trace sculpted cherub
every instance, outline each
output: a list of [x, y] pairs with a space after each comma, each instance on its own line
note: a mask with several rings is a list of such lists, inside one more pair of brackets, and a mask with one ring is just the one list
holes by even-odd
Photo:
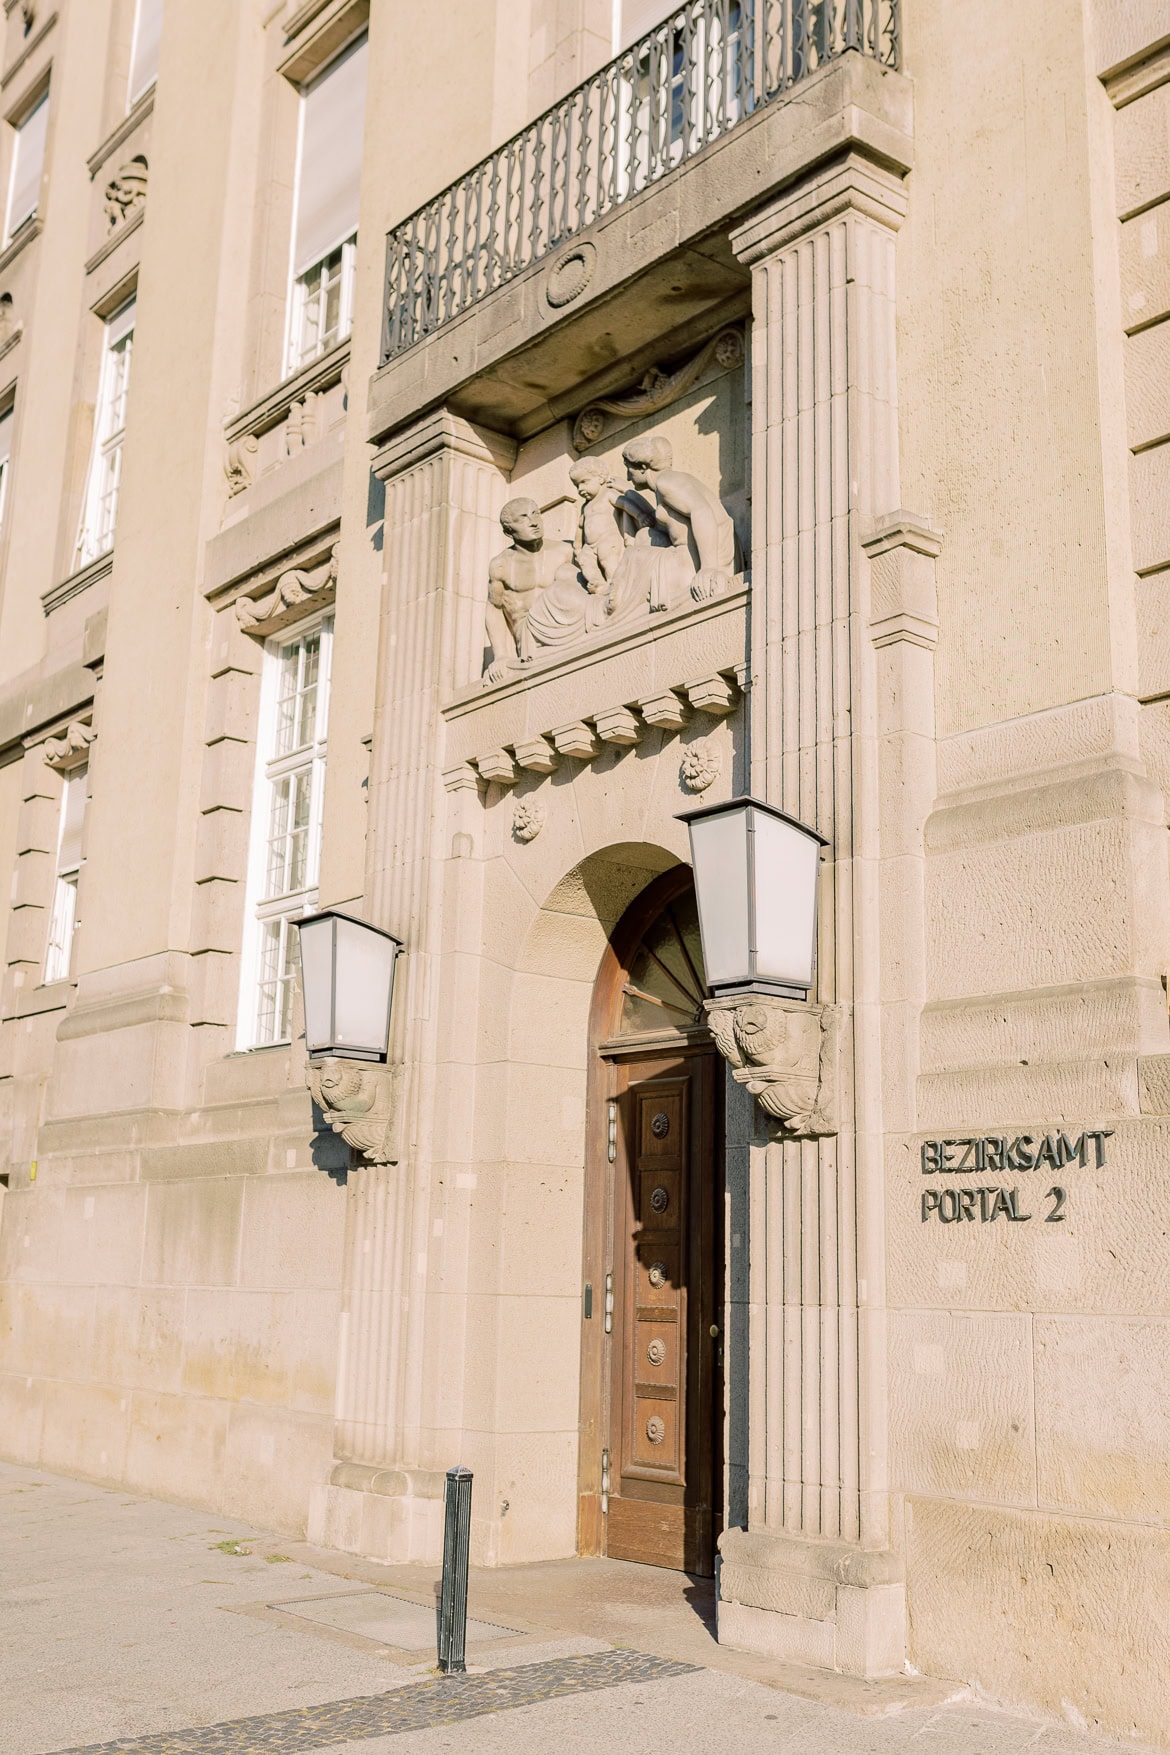
[[563, 541], [545, 542], [541, 511], [534, 500], [523, 497], [508, 501], [501, 510], [499, 522], [512, 544], [493, 558], [489, 567], [488, 602], [485, 619], [490, 654], [483, 678], [485, 684], [499, 682], [506, 676], [510, 661], [531, 662], [532, 646], [527, 619], [542, 593], [553, 584], [560, 569], [573, 563], [572, 545]]
[[609, 588], [625, 548], [623, 513], [620, 509], [623, 494], [596, 458], [583, 458], [570, 468], [569, 477], [582, 499], [574, 555], [578, 567], [591, 592]]

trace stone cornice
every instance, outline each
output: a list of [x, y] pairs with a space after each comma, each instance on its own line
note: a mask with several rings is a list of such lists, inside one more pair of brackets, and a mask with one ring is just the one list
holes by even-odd
[[21, 51], [0, 77], [0, 90], [6, 90], [18, 74], [40, 47], [57, 22], [58, 14], [54, 10], [25, 45]]
[[102, 166], [153, 112], [156, 86], [152, 85], [137, 101], [131, 109], [87, 160], [87, 169], [92, 180]]
[[122, 223], [116, 227], [84, 265], [87, 276], [104, 262], [131, 235], [141, 226], [145, 217], [145, 203], [143, 203]]

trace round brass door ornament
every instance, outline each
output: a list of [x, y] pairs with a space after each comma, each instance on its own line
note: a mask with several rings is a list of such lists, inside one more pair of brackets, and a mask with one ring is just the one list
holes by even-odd
[[670, 1130], [670, 1124], [669, 1117], [663, 1112], [657, 1112], [653, 1117], [651, 1123], [651, 1131], [654, 1137], [661, 1139], [667, 1136]]
[[650, 1286], [655, 1289], [661, 1289], [667, 1282], [667, 1270], [665, 1264], [661, 1262], [654, 1262], [648, 1270], [648, 1278]]
[[666, 1343], [660, 1338], [654, 1338], [649, 1343], [646, 1350], [647, 1359], [652, 1366], [659, 1366], [664, 1362], [666, 1355]]
[[652, 1444], [661, 1444], [665, 1437], [665, 1424], [661, 1417], [654, 1415], [647, 1420], [646, 1427], [646, 1436]]
[[650, 1205], [654, 1212], [660, 1214], [667, 1210], [669, 1203], [669, 1195], [667, 1189], [661, 1186], [656, 1186], [650, 1197]]
[[596, 261], [596, 249], [590, 242], [583, 242], [564, 252], [550, 270], [546, 284], [545, 296], [548, 304], [554, 308], [559, 308], [575, 300], [587, 287], [593, 275]]

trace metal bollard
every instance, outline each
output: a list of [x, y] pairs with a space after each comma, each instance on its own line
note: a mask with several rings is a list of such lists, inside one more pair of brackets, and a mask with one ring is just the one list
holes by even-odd
[[444, 1496], [445, 1512], [444, 1547], [438, 1638], [439, 1670], [445, 1674], [465, 1673], [465, 1659], [471, 1506], [473, 1471], [457, 1465], [446, 1472]]

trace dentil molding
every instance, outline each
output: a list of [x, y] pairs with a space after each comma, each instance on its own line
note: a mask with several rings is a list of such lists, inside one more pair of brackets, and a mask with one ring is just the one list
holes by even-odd
[[784, 1132], [797, 1137], [816, 1137], [837, 1133], [837, 1058], [841, 1009], [765, 993], [747, 992], [705, 1001], [710, 1029], [737, 1082], [743, 1085], [767, 1113], [779, 1121]]
[[338, 1134], [370, 1164], [381, 1165], [397, 1162], [398, 1068], [345, 1058], [328, 1058], [308, 1065], [308, 1077], [311, 1094], [328, 1127]]

